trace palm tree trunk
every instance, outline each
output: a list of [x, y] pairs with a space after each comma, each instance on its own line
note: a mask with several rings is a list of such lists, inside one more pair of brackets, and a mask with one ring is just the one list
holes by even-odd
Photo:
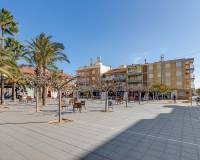
[[[1, 104], [4, 104], [4, 82], [3, 75], [1, 72]], [[2, 29], [1, 43], [1, 48], [4, 49], [4, 30]]]
[[38, 87], [35, 87], [35, 92], [36, 104], [36, 112], [38, 112], [38, 106], [39, 101], [38, 97], [39, 99], [38, 94]]
[[45, 106], [46, 106], [46, 101], [47, 93], [46, 89], [48, 88], [44, 85], [42, 88], [42, 105]]
[[3, 74], [1, 74], [1, 103], [3, 106], [4, 102], [4, 83]]
[[[45, 106], [46, 106], [47, 90], [47, 88], [45, 84], [43, 84], [42, 91], [42, 105]], [[47, 68], [43, 67], [43, 76], [47, 75], [46, 74], [46, 69]]]
[[13, 82], [12, 85], [12, 100], [15, 101], [16, 99], [16, 94], [15, 90], [16, 86], [15, 87], [15, 82]]
[[61, 96], [62, 92], [61, 94], [61, 89], [59, 89], [58, 92], [59, 96], [59, 100], [58, 111], [58, 121], [60, 124], [61, 120], [61, 100], [62, 100]]
[[38, 100], [39, 98], [38, 103], [41, 103], [42, 99], [42, 87], [39, 87], [38, 90]]

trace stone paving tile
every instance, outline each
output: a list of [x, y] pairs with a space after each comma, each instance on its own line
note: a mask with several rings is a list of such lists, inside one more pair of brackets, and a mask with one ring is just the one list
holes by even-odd
[[[34, 113], [34, 106], [18, 105], [10, 105], [8, 109], [2, 109], [0, 120], [0, 160], [13, 159], [32, 159], [43, 160], [47, 159], [76, 160], [84, 159], [99, 160], [107, 159], [120, 160], [128, 159], [135, 160], [155, 159], [176, 160], [192, 159], [194, 160], [199, 159], [200, 131], [200, 108], [184, 106], [180, 104], [174, 105], [152, 103], [139, 105], [135, 103], [131, 103], [128, 108], [124, 108], [123, 105], [115, 107], [114, 112], [106, 113], [98, 111], [104, 108], [102, 103], [90, 101], [86, 103], [88, 105], [87, 110], [82, 113], [73, 113], [67, 112], [63, 113], [63, 117], [68, 118], [73, 120], [73, 122], [61, 125], [51, 125], [47, 124], [48, 121], [57, 118], [57, 107], [53, 105], [43, 108], [43, 112]], [[10, 157], [12, 155], [16, 156]]]

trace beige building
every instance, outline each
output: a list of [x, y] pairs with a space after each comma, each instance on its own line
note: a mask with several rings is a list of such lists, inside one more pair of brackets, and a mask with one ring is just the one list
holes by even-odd
[[96, 61], [94, 62], [91, 61], [90, 65], [81, 67], [76, 71], [78, 76], [80, 76], [77, 79], [77, 84], [81, 95], [85, 96], [87, 95], [84, 95], [84, 92], [89, 92], [86, 94], [90, 94], [90, 96], [98, 96], [99, 93], [98, 88], [100, 87], [101, 83], [101, 78], [102, 74], [106, 72], [112, 68], [110, 66], [106, 66], [102, 64], [100, 57], [97, 57]]
[[193, 58], [190, 58], [186, 59], [177, 59], [173, 60], [159, 61], [157, 62], [144, 64], [130, 65], [127, 68], [127, 73], [128, 77], [127, 81], [129, 90], [133, 92], [136, 91], [141, 91], [145, 90], [149, 88], [154, 84], [163, 84], [167, 86], [173, 90], [171, 94], [176, 95], [178, 99], [185, 99], [190, 96], [192, 90], [194, 90], [194, 67], [193, 63], [194, 59]]
[[[147, 92], [151, 87], [152, 85], [157, 84], [163, 84], [169, 87], [173, 91], [167, 95], [169, 99], [171, 95], [175, 95], [179, 99], [185, 99], [190, 97], [195, 88], [194, 83], [194, 67], [193, 63], [195, 58], [188, 58], [169, 60], [164, 60], [152, 63], [139, 64], [135, 64], [129, 65], [125, 67], [120, 67], [115, 69], [111, 69], [111, 67], [103, 65], [99, 57], [95, 62], [87, 66], [81, 67], [76, 71], [79, 76], [77, 83], [79, 87], [79, 91], [83, 92], [87, 91], [94, 94], [92, 95], [98, 95], [94, 92], [99, 92], [99, 88], [101, 87], [101, 83], [106, 81], [112, 83], [112, 81], [116, 81], [122, 85], [120, 86], [126, 86], [129, 92], [129, 97], [139, 97], [139, 94], [143, 94], [140, 96], [144, 97]], [[124, 87], [122, 87], [124, 91]]]
[[176, 94], [179, 99], [184, 99], [188, 97], [190, 97], [191, 91], [192, 89], [193, 91], [195, 87], [194, 84], [194, 66], [193, 64], [194, 60], [193, 58], [190, 58], [186, 59], [179, 59], [155, 62], [155, 63], [148, 64], [148, 73], [147, 71], [148, 86], [151, 86], [152, 84], [159, 83], [164, 84], [170, 88], [174, 90], [172, 94]]

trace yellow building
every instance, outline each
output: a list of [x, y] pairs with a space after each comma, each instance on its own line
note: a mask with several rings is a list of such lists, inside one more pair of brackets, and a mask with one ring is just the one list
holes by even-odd
[[147, 85], [149, 88], [152, 84], [161, 83], [159, 84], [164, 84], [173, 90], [172, 94], [176, 94], [176, 96], [180, 99], [184, 99], [188, 97], [190, 97], [191, 91], [192, 89], [193, 91], [195, 87], [194, 84], [194, 66], [193, 64], [194, 60], [193, 58], [189, 58], [187, 59], [179, 59], [163, 61], [147, 64]]
[[171, 89], [172, 89], [171, 95], [175, 94], [178, 99], [185, 99], [191, 96], [191, 91], [193, 91], [195, 87], [194, 86], [194, 66], [193, 64], [194, 60], [193, 58], [189, 58], [187, 59], [180, 59], [161, 61], [150, 63], [143, 64], [129, 65], [127, 68], [127, 74], [128, 78], [127, 80], [129, 91], [135, 92], [147, 90], [154, 84], [163, 84], [167, 86]]

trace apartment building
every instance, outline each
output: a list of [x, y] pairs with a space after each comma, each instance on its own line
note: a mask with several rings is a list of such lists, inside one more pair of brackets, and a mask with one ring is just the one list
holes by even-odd
[[194, 60], [193, 58], [189, 58], [187, 59], [180, 59], [161, 61], [156, 62], [152, 63], [129, 65], [127, 67], [127, 74], [128, 76], [127, 81], [130, 94], [134, 94], [131, 92], [135, 92], [147, 90], [149, 88], [154, 84], [163, 84], [167, 86], [173, 90], [171, 94], [171, 95], [175, 94], [176, 95], [178, 99], [185, 99], [191, 96], [191, 91], [193, 91], [195, 87], [194, 86], [194, 66], [193, 64]]
[[89, 96], [99, 96], [99, 91], [98, 89], [101, 85], [101, 78], [102, 74], [106, 72], [112, 68], [109, 66], [103, 65], [103, 64], [100, 57], [97, 57], [96, 61], [94, 62], [92, 62], [91, 60], [90, 65], [81, 67], [79, 68], [78, 69], [76, 72], [79, 77], [77, 79], [77, 83], [79, 90], [80, 95], [83, 96], [88, 96], [89, 93]]
[[177, 59], [173, 60], [161, 61], [153, 63], [148, 64], [147, 75], [147, 85], [148, 87], [152, 85], [152, 84], [159, 83], [164, 84], [173, 90], [172, 94], [176, 94], [176, 96], [180, 99], [184, 99], [191, 96], [191, 91], [192, 93], [195, 87], [194, 84], [194, 78], [195, 80], [194, 73], [194, 68], [193, 61], [194, 63], [194, 58], [190, 58], [186, 59], [185, 58], [183, 59]]
[[79, 91], [82, 92], [89, 91], [87, 92], [93, 93], [94, 96], [98, 94], [102, 82], [112, 83], [114, 81], [121, 85], [118, 90], [124, 91], [126, 87], [129, 92], [129, 96], [135, 97], [139, 97], [140, 92], [144, 96], [147, 90], [149, 90], [153, 84], [163, 84], [169, 87], [173, 91], [168, 96], [172, 95], [176, 95], [178, 99], [186, 99], [190, 97], [195, 88], [194, 83], [194, 67], [193, 63], [195, 58], [188, 58], [169, 60], [163, 60], [151, 63], [139, 64], [134, 64], [126, 66], [122, 66], [115, 69], [111, 69], [111, 67], [103, 65], [99, 57], [98, 57], [95, 63], [91, 63], [91, 64], [87, 66], [81, 67], [76, 71], [79, 76], [77, 83], [79, 87]]
[[123, 92], [126, 91], [127, 83], [126, 84], [127, 74], [127, 67], [124, 65], [119, 66], [118, 68], [112, 69], [106, 72], [102, 75], [102, 82], [106, 83], [111, 86], [113, 85], [114, 90], [118, 91], [116, 92], [118, 96], [123, 96]]
[[145, 88], [143, 87], [147, 87], [147, 65], [135, 64], [131, 64], [133, 65], [128, 65], [127, 68], [127, 78], [128, 88], [131, 90], [141, 90]]

